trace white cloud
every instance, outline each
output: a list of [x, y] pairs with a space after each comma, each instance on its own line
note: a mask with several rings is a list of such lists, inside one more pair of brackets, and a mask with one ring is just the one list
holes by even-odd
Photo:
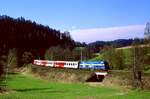
[[71, 30], [74, 30], [78, 27], [75, 26], [71, 26]]
[[72, 36], [75, 41], [85, 42], [89, 43], [90, 42], [99, 41], [97, 40], [104, 41], [109, 41], [117, 39], [126, 39], [131, 38], [140, 37], [140, 38], [144, 36], [144, 31], [145, 25], [130, 25], [128, 26], [119, 26], [115, 27], [99, 28], [87, 29], [75, 30], [71, 30], [70, 32]]

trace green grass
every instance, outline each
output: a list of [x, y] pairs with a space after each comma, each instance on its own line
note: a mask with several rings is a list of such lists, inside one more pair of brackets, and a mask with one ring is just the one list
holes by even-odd
[[16, 75], [10, 75], [9, 78], [8, 87], [13, 90], [7, 93], [3, 94], [0, 95], [0, 99], [149, 99], [150, 97], [150, 92], [146, 91], [140, 91], [142, 92], [136, 91], [126, 90], [119, 88], [108, 87], [104, 87], [96, 86], [97, 87], [86, 85], [88, 84], [80, 83], [76, 83], [78, 84], [72, 83], [59, 83], [49, 82], [26, 75], [14, 74]]

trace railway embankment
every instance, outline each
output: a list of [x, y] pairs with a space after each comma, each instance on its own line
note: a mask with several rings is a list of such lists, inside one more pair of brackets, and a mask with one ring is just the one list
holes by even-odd
[[[34, 65], [30, 65], [26, 68], [22, 69], [22, 73], [32, 74], [35, 77], [39, 77], [39, 78], [47, 80], [51, 82], [56, 82], [73, 83], [80, 83], [89, 82], [93, 82], [100, 83], [97, 85], [108, 86], [120, 86], [124, 87], [131, 88], [132, 82], [132, 73], [131, 71], [119, 70], [109, 70], [107, 75], [105, 77], [101, 76], [99, 80], [97, 77], [97, 75], [95, 75], [96, 70], [90, 70], [74, 69], [56, 68], [41, 66]], [[150, 83], [149, 85], [150, 78], [150, 74], [148, 73], [144, 73], [142, 77], [142, 78], [144, 89], [150, 89]]]

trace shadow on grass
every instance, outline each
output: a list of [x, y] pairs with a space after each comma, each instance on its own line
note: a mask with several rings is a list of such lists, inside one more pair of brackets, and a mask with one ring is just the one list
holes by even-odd
[[7, 74], [12, 75], [16, 75], [20, 73], [15, 72], [10, 72]]
[[26, 88], [24, 89], [14, 89], [15, 91], [22, 92], [37, 91], [47, 90], [51, 88]]
[[65, 91], [63, 90], [59, 90], [48, 88], [27, 88], [25, 89], [14, 89], [15, 91], [20, 92], [34, 92], [47, 93], [65, 93]]

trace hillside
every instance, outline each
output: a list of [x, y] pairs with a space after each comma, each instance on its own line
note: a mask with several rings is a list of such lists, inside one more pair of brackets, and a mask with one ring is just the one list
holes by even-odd
[[[129, 49], [133, 47], [131, 46], [127, 46], [125, 47], [115, 48], [118, 49]], [[141, 43], [140, 47], [149, 47], [148, 43], [147, 45], [143, 44], [142, 44]]]
[[136, 41], [137, 42], [139, 42], [139, 44], [143, 44], [144, 43], [144, 39], [116, 39], [118, 40], [110, 41], [98, 41], [90, 43], [87, 45], [91, 50], [97, 53], [98, 52], [106, 46], [113, 46], [114, 48], [118, 48], [127, 47], [132, 45], [132, 43]]
[[[134, 51], [132, 46], [128, 46], [126, 47], [115, 48], [111, 47], [107, 47], [104, 49], [102, 50], [105, 50], [99, 53], [93, 55], [96, 57], [89, 59], [87, 60], [91, 61], [106, 60], [108, 61], [112, 69], [113, 66], [113, 69], [119, 69], [119, 65], [120, 67], [121, 65], [122, 69], [129, 70], [132, 68], [133, 56], [133, 51]], [[138, 51], [135, 53], [139, 55], [137, 56], [141, 58], [137, 58], [136, 60], [140, 59], [139, 61], [143, 60], [142, 61], [142, 64], [140, 64], [144, 70], [145, 72], [149, 72], [150, 70], [150, 49], [149, 45], [145, 45], [141, 44], [143, 45], [139, 45], [138, 44], [139, 48], [135, 50]]]
[[12, 89], [7, 93], [5, 94], [0, 94], [0, 98], [3, 99], [101, 99], [99, 98], [106, 99], [124, 99], [124, 97], [128, 98], [129, 99], [138, 99], [136, 98], [143, 99], [148, 99], [150, 96], [150, 92], [148, 91], [134, 91], [132, 90], [119, 87], [107, 86], [101, 86], [101, 84], [93, 83], [70, 83], [50, 82], [40, 79], [34, 77], [30, 75], [24, 74], [10, 74], [9, 77], [8, 84], [8, 88]]
[[17, 18], [17, 19], [4, 15], [2, 16], [0, 16], [0, 55], [3, 54], [7, 54], [8, 50], [14, 48], [16, 48], [19, 56], [20, 56], [26, 51], [32, 52], [31, 53], [35, 56], [33, 57], [43, 58], [46, 50], [51, 47], [54, 46], [59, 46], [63, 48], [69, 48], [71, 49], [75, 47], [75, 43], [73, 39], [71, 37], [69, 32], [60, 32], [59, 30], [53, 29], [48, 26], [45, 26], [41, 24], [34, 22], [36, 21], [27, 20], [22, 17]]

